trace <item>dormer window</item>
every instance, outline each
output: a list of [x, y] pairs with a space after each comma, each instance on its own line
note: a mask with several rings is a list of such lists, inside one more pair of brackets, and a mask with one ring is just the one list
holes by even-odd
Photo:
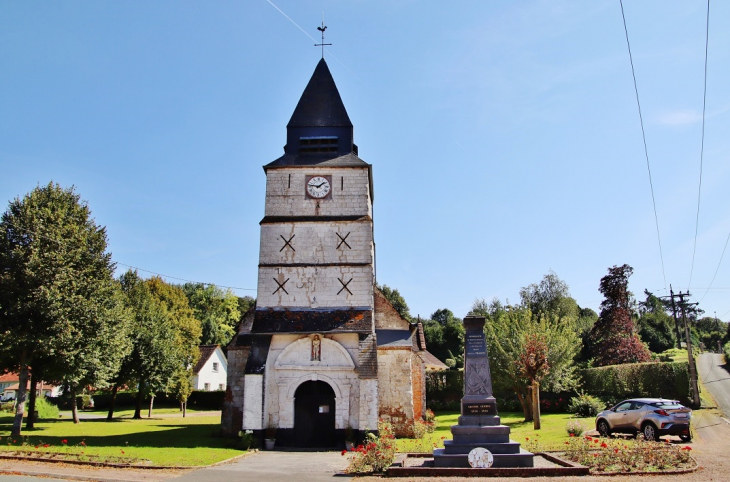
[[318, 137], [299, 137], [299, 145], [300, 143], [299, 151], [300, 154], [309, 153], [320, 153], [337, 152], [338, 148], [338, 136], [320, 136]]

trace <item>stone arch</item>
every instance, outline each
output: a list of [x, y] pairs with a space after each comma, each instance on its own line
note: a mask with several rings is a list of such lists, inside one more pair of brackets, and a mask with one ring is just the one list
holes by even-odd
[[321, 356], [319, 361], [314, 361], [310, 359], [312, 338], [308, 336], [300, 339], [286, 346], [278, 356], [274, 364], [274, 368], [279, 369], [305, 369], [309, 370], [315, 368], [318, 370], [332, 370], [355, 369], [355, 364], [352, 358], [345, 348], [339, 343], [328, 338], [321, 337]]

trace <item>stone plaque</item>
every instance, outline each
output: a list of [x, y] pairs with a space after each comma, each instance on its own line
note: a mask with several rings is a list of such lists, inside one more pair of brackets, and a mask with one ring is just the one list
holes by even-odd
[[468, 455], [468, 461], [471, 467], [476, 468], [487, 468], [491, 467], [494, 461], [492, 453], [488, 450], [482, 447], [478, 447], [471, 450]]
[[496, 404], [487, 402], [483, 403], [468, 403], [464, 402], [462, 406], [463, 406], [463, 415], [497, 415]]
[[465, 333], [465, 342], [464, 395], [469, 398], [469, 402], [481, 401], [482, 396], [484, 401], [488, 398], [492, 398], [492, 384], [486, 343], [483, 328], [484, 330], [485, 317], [468, 316], [464, 319]]

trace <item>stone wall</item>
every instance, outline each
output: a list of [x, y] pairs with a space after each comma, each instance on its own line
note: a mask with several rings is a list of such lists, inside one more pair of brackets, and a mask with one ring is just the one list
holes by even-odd
[[[313, 166], [309, 168], [273, 169], [267, 171], [267, 178], [265, 216], [372, 216], [368, 168], [328, 168]], [[309, 175], [332, 176], [331, 197], [319, 200], [308, 198], [306, 194], [305, 179]]]
[[244, 382], [244, 371], [250, 348], [246, 347], [239, 348], [235, 347], [229, 347], [227, 355], [228, 362], [228, 366], [226, 390], [222, 411], [221, 420], [222, 433], [226, 436], [235, 436], [243, 427]]
[[396, 349], [378, 349], [378, 383], [379, 417], [398, 423], [413, 419], [414, 415], [413, 390], [411, 375], [411, 366], [413, 362], [413, 353], [409, 347]]
[[374, 303], [375, 325], [375, 329], [391, 329], [404, 330], [409, 329], [410, 325], [408, 321], [402, 318], [400, 314], [394, 309], [392, 305], [382, 293], [378, 289], [374, 289]]
[[[259, 267], [257, 308], [275, 307], [300, 308], [312, 308], [371, 307], [373, 302], [373, 270], [371, 265], [359, 266], [307, 266]], [[279, 289], [276, 281], [284, 285], [285, 290]], [[343, 283], [347, 284], [347, 289], [343, 289]]]
[[373, 262], [373, 252], [372, 223], [368, 217], [361, 221], [317, 222], [284, 222], [261, 225], [260, 264], [313, 264], [336, 263], [340, 264]]

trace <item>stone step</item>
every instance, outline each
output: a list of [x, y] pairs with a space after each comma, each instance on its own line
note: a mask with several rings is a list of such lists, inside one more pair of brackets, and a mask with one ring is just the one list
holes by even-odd
[[510, 431], [510, 427], [505, 425], [490, 426], [468, 425], [451, 425], [451, 433], [455, 435], [460, 434], [482, 434], [489, 435], [504, 434], [509, 435]]
[[[520, 453], [508, 454], [493, 454], [493, 463], [492, 467], [496, 468], [519, 467], [534, 467], [533, 454], [522, 449]], [[434, 467], [462, 467], [466, 468], [470, 467], [468, 460], [468, 454], [449, 454], [445, 453], [444, 449], [436, 449], [434, 452]]]
[[513, 454], [520, 453], [520, 444], [516, 442], [511, 441], [504, 443], [486, 443], [482, 441], [478, 442], [470, 442], [458, 443], [452, 440], [444, 440], [444, 453], [449, 454], [468, 454], [473, 449], [479, 447], [485, 448], [494, 454]]
[[458, 417], [458, 424], [463, 426], [464, 425], [489, 426], [496, 426], [501, 425], [501, 421], [499, 416], [487, 415], [462, 415]]
[[492, 434], [478, 433], [474, 434], [463, 433], [459, 434], [453, 434], [453, 439], [454, 443], [459, 444], [486, 443], [506, 443], [510, 442], [510, 437], [509, 433], [500, 433]]

